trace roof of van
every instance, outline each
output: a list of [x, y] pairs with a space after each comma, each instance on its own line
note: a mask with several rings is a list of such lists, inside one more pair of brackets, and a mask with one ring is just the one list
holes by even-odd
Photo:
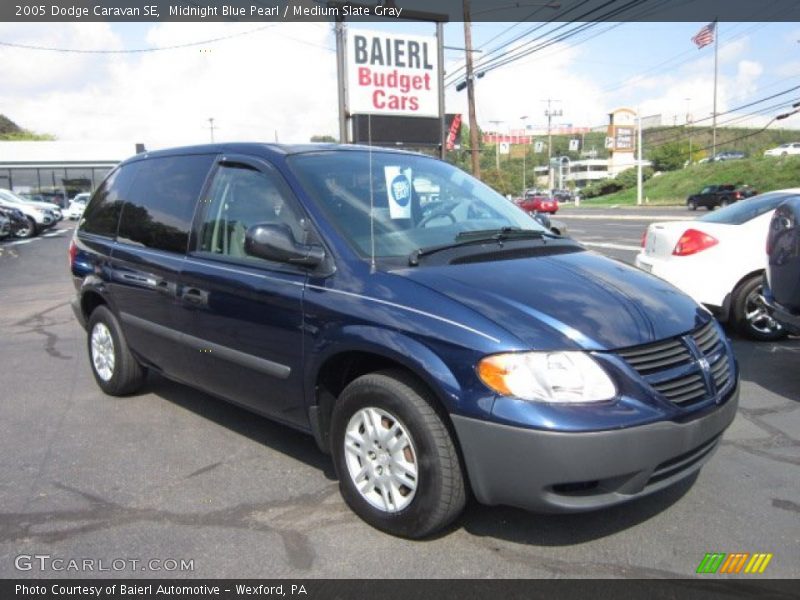
[[219, 143], [170, 148], [161, 150], [149, 151], [133, 156], [127, 160], [134, 160], [142, 158], [191, 154], [228, 153], [253, 155], [267, 158], [279, 155], [285, 156], [294, 154], [323, 151], [363, 151], [388, 152], [406, 154], [419, 154], [414, 152], [392, 148], [362, 145], [327, 143], [286, 144], [247, 142], [230, 143]]

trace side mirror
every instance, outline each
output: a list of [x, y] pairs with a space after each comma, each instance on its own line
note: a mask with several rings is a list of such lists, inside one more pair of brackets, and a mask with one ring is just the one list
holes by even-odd
[[245, 240], [245, 250], [249, 255], [273, 261], [312, 267], [318, 266], [325, 259], [325, 251], [320, 246], [301, 244], [296, 241], [290, 227], [285, 224], [265, 224], [255, 224], [247, 230]]

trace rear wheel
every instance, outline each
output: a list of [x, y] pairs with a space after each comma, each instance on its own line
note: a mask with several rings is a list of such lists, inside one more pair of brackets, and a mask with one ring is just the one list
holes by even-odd
[[98, 385], [105, 393], [115, 396], [129, 395], [139, 389], [145, 380], [146, 372], [131, 353], [117, 320], [107, 307], [99, 306], [92, 312], [88, 324], [88, 351], [93, 374]]
[[418, 381], [401, 371], [383, 371], [365, 375], [351, 382], [340, 395], [334, 409], [331, 425], [332, 452], [342, 495], [352, 510], [367, 523], [391, 534], [411, 538], [424, 537], [446, 526], [460, 514], [465, 503], [466, 491], [458, 454], [443, 417], [435, 410], [429, 393]]
[[733, 296], [732, 313], [733, 323], [740, 334], [754, 340], [761, 341], [776, 341], [786, 337], [787, 333], [778, 322], [773, 319], [768, 312], [763, 297], [762, 275], [757, 275], [747, 280], [737, 288]]

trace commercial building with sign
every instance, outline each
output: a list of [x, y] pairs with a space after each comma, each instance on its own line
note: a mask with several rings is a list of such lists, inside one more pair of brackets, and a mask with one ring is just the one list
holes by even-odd
[[[0, 188], [12, 190], [16, 193], [36, 197], [64, 205], [67, 200], [78, 193], [93, 191], [115, 165], [137, 152], [137, 145], [132, 143], [33, 141], [9, 141], [0, 143]], [[139, 144], [139, 151], [144, 148]]]

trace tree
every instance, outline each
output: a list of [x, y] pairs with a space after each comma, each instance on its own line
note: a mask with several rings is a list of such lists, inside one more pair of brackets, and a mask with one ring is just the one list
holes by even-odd
[[667, 171], [676, 170], [682, 168], [689, 156], [689, 151], [688, 142], [684, 141], [675, 141], [657, 146], [648, 152], [649, 157], [656, 171]]
[[310, 137], [310, 142], [314, 142], [335, 143], [339, 141], [337, 139], [329, 135], [314, 135]]

